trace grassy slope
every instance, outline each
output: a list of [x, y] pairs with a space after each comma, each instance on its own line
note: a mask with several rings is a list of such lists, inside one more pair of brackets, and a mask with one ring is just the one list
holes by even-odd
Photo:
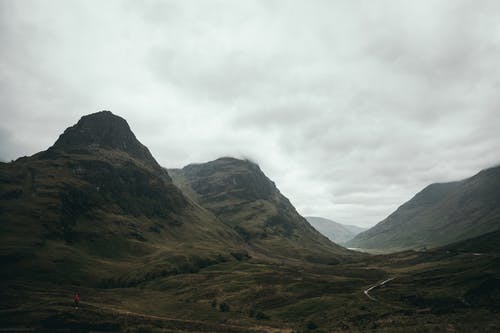
[[80, 153], [51, 152], [49, 158], [43, 153], [0, 166], [1, 197], [0, 208], [2, 219], [0, 226], [0, 250], [2, 262], [8, 264], [9, 270], [2, 270], [3, 279], [23, 276], [58, 281], [91, 284], [108, 283], [122, 284], [133, 283], [159, 275], [194, 269], [226, 259], [231, 259], [231, 252], [237, 252], [241, 247], [237, 244], [239, 237], [235, 232], [220, 222], [210, 213], [186, 199], [172, 184], [158, 176], [140, 161], [120, 152], [109, 150], [96, 150], [92, 154]]
[[[56, 285], [41, 281], [34, 283], [10, 282], [0, 295], [3, 302], [0, 312], [0, 321], [4, 327], [23, 324], [29, 327], [42, 326], [51, 327], [51, 331], [58, 327], [80, 327], [102, 331], [135, 330], [166, 332], [242, 332], [249, 331], [268, 332], [272, 331], [325, 332], [402, 332], [450, 331], [455, 332], [495, 332], [500, 326], [498, 302], [500, 259], [498, 252], [480, 256], [470, 253], [439, 249], [427, 252], [406, 252], [389, 255], [365, 257], [360, 261], [336, 265], [303, 264], [298, 266], [288, 263], [282, 264], [254, 259], [221, 263], [191, 273], [159, 277], [133, 287], [105, 289], [68, 285]], [[397, 278], [370, 293], [377, 301], [371, 300], [364, 295], [363, 290], [390, 277]], [[77, 289], [82, 297], [83, 304], [80, 310], [71, 309], [71, 293]], [[221, 303], [229, 304], [229, 311], [220, 311]]]
[[430, 185], [405, 204], [400, 207], [387, 218], [372, 228], [360, 234], [346, 244], [350, 247], [378, 249], [400, 249], [430, 247], [434, 247], [477, 236], [496, 230], [500, 228], [500, 166], [483, 171], [471, 178], [458, 182]]
[[[426, 326], [428, 330], [440, 330], [436, 327], [441, 327], [448, 331], [467, 332], [496, 332], [500, 327], [500, 237], [498, 232], [493, 232], [476, 238], [451, 244], [431, 251], [421, 252], [410, 251], [392, 255], [375, 257], [374, 260], [379, 260], [385, 264], [385, 269], [394, 279], [382, 287], [374, 290], [371, 294], [381, 303], [405, 311], [412, 321], [419, 323], [434, 323]], [[383, 322], [395, 320], [391, 315]], [[438, 320], [442, 321], [441, 326], [438, 325]]]

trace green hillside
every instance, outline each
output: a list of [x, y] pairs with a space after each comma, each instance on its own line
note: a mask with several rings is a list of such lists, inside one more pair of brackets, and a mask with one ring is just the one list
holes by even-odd
[[397, 250], [413, 248], [427, 248], [439, 246], [477, 236], [500, 229], [500, 167], [484, 170], [472, 177], [461, 181], [441, 184], [433, 184], [427, 187], [385, 219], [370, 229], [361, 233], [346, 244], [350, 247], [372, 249], [380, 249]]
[[[47, 280], [3, 280], [0, 292], [0, 327], [33, 328], [45, 332], [171, 332], [362, 332], [497, 332], [500, 325], [498, 302], [500, 274], [498, 239], [491, 237], [489, 247], [496, 247], [497, 252], [477, 253], [442, 248], [425, 252], [408, 251], [389, 255], [365, 256], [359, 260], [335, 265], [278, 263], [254, 259], [222, 262], [195, 271], [159, 277], [130, 286], [117, 288], [98, 288], [64, 283], [54, 284]], [[82, 297], [81, 309], [77, 310], [71, 307], [71, 293], [77, 289]], [[385, 285], [370, 290], [370, 299], [364, 291], [390, 279]]]
[[457, 242], [443, 247], [444, 250], [459, 252], [466, 252], [473, 253], [478, 256], [486, 254], [500, 254], [500, 229], [493, 232], [488, 233], [462, 241]]

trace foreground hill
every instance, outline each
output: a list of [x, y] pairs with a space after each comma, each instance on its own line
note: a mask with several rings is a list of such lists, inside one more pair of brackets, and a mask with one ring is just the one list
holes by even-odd
[[306, 218], [309, 223], [321, 233], [326, 236], [332, 241], [336, 243], [341, 244], [350, 240], [354, 237], [361, 232], [367, 230], [364, 228], [352, 225], [347, 225], [336, 222], [325, 218], [319, 217], [308, 216], [304, 218]]
[[76, 125], [67, 129], [47, 151], [0, 165], [0, 251], [3, 267], [1, 275], [6, 279], [33, 278], [86, 284], [115, 286], [132, 284], [159, 276], [192, 270], [229, 258], [240, 249], [241, 237], [206, 210], [191, 202], [172, 182], [167, 172], [159, 166], [147, 148], [136, 139], [125, 120], [107, 111], [82, 117]]
[[494, 167], [483, 171], [472, 177], [461, 181], [430, 185], [417, 194], [388, 217], [369, 230], [361, 233], [346, 244], [350, 247], [373, 249], [401, 249], [431, 247], [439, 246], [477, 236], [500, 229], [500, 167]]
[[[282, 195], [275, 185], [262, 171], [259, 166], [251, 161], [225, 157], [210, 162], [199, 164], [191, 164], [181, 169], [173, 169], [169, 170], [175, 184], [200, 205], [214, 213], [221, 221], [232, 227], [256, 250], [271, 256], [292, 257], [321, 262], [334, 262], [339, 259], [338, 255], [352, 255], [351, 252], [333, 243], [315, 229], [301, 216], [297, 212], [288, 199]], [[337, 259], [330, 255], [337, 255]]]

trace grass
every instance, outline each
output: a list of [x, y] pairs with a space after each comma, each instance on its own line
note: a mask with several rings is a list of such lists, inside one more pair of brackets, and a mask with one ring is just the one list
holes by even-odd
[[[105, 289], [79, 285], [54, 285], [36, 281], [14, 281], [3, 285], [1, 297], [4, 303], [0, 315], [2, 326], [23, 324], [33, 327], [48, 325], [54, 329], [61, 325], [82, 325], [93, 331], [137, 330], [147, 327], [159, 332], [174, 330], [190, 332], [231, 331], [250, 331], [293, 330], [297, 332], [333, 332], [338, 331], [363, 332], [367, 331], [382, 332], [438, 332], [442, 331], [471, 332], [477, 331], [494, 332], [500, 325], [499, 309], [481, 288], [484, 282], [491, 292], [499, 273], [499, 257], [495, 255], [479, 258], [471, 254], [423, 253], [408, 252], [404, 254], [371, 257], [359, 261], [335, 266], [308, 264], [301, 267], [252, 259], [243, 262], [231, 261], [218, 263], [191, 273], [159, 277], [132, 287]], [[371, 301], [363, 294], [363, 290], [395, 274], [396, 279], [370, 292], [378, 301]], [[79, 290], [83, 303], [82, 308], [76, 312], [70, 307], [72, 292]], [[429, 265], [414, 267], [413, 262], [428, 260]], [[229, 304], [229, 311], [223, 313], [218, 306], [223, 303]], [[379, 268], [382, 261], [386, 263], [387, 268]]]

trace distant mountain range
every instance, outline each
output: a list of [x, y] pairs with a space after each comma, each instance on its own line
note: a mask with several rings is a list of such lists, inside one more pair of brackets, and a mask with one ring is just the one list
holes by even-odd
[[370, 229], [359, 234], [353, 239], [347, 242], [347, 246], [357, 248], [397, 250], [435, 247], [482, 235], [500, 229], [500, 167], [494, 167], [482, 171], [470, 178], [461, 181], [446, 183], [439, 183], [430, 185], [417, 194], [385, 219]]
[[358, 226], [342, 224], [329, 219], [320, 217], [306, 216], [307, 221], [320, 232], [327, 237], [332, 241], [338, 244], [342, 244], [352, 239], [358, 234], [368, 229], [366, 228], [358, 227]]

